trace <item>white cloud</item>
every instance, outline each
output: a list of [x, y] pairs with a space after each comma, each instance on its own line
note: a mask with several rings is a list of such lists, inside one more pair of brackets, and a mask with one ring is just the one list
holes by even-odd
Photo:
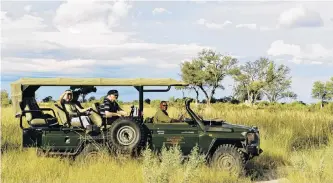
[[278, 19], [278, 25], [281, 27], [288, 28], [307, 27], [318, 27], [323, 26], [323, 21], [319, 13], [311, 10], [303, 6], [298, 6], [300, 7], [292, 8], [281, 13]]
[[70, 73], [74, 74], [79, 73], [90, 72], [96, 69], [97, 67], [102, 66], [112, 67], [113, 66], [122, 66], [130, 64], [131, 65], [141, 65], [147, 63], [147, 59], [140, 57], [123, 57], [118, 60], [106, 60], [84, 59], [77, 59], [61, 60], [42, 58], [25, 58], [9, 57], [7, 58], [3, 58], [2, 61], [3, 66], [2, 71], [5, 74], [13, 74], [22, 72], [31, 73], [62, 73], [66, 74]]
[[71, 60], [62, 60], [48, 59], [36, 58], [32, 59], [24, 58], [19, 58], [11, 57], [9, 58], [3, 58], [2, 61], [2, 73], [6, 74], [15, 73], [25, 72], [30, 73], [42, 72], [43, 73], [51, 72], [60, 73], [71, 73], [88, 72], [90, 67], [96, 62], [93, 60], [83, 60], [79, 59]]
[[3, 30], [5, 34], [8, 33], [12, 32], [13, 34], [13, 31], [17, 33], [18, 32], [32, 32], [36, 31], [41, 30], [47, 27], [44, 23], [44, 19], [43, 18], [30, 15], [24, 15], [21, 17], [17, 19], [13, 19], [7, 16], [7, 12], [3, 12], [2, 10], [1, 14], [1, 18], [2, 32]]
[[257, 29], [257, 25], [255, 24], [240, 24], [236, 25], [236, 28], [247, 28], [253, 30]]
[[26, 12], [30, 12], [31, 10], [31, 5], [28, 5], [24, 7], [24, 9]]
[[300, 45], [292, 44], [285, 43], [283, 40], [277, 40], [272, 43], [270, 47], [267, 51], [267, 54], [273, 56], [290, 56], [292, 57], [292, 61], [299, 64], [302, 63], [321, 64], [326, 63], [328, 64], [333, 63], [333, 49], [329, 49], [324, 47], [320, 44], [308, 44], [302, 47]]
[[[71, 72], [86, 72], [97, 67], [102, 66], [128, 65], [128, 67], [142, 66], [164, 68], [173, 68], [180, 63], [182, 59], [191, 57], [204, 48], [209, 48], [195, 44], [166, 44], [146, 43], [142, 40], [132, 38], [135, 33], [127, 32], [113, 32], [110, 27], [110, 16], [118, 18], [127, 16], [127, 11], [130, 5], [93, 2], [82, 3], [78, 2], [67, 2], [58, 6], [53, 19], [53, 24], [61, 31], [49, 32], [42, 32], [44, 28], [49, 28], [41, 17], [36, 17], [29, 15], [25, 15], [17, 19], [13, 19], [7, 16], [5, 12], [2, 13], [2, 24], [6, 26], [6, 31], [1, 40], [4, 56], [4, 62], [6, 65], [3, 69], [3, 73], [19, 73], [23, 71], [27, 73], [40, 72], [50, 72], [63, 73], [70, 72], [65, 68], [70, 67]], [[27, 27], [32, 31], [20, 31]], [[27, 54], [30, 58], [24, 58]]]
[[84, 2], [74, 1], [70, 1], [60, 5], [56, 12], [53, 22], [57, 28], [61, 31], [71, 32], [78, 33], [83, 32], [94, 33], [98, 33], [111, 32], [111, 28], [119, 25], [118, 24], [119, 20], [127, 16], [129, 11], [133, 7], [129, 4], [122, 1], [118, 1], [111, 4], [108, 2], [100, 2], [92, 1]]
[[[2, 74], [16, 74], [24, 72], [25, 73], [47, 73], [70, 74], [81, 74], [87, 72], [98, 72], [98, 69], [102, 67], [105, 68], [119, 66], [126, 66], [127, 69], [140, 67], [147, 68], [157, 68], [170, 69], [179, 68], [179, 64], [186, 58], [189, 58], [205, 47], [194, 45], [159, 44], [147, 43], [135, 43], [131, 44], [115, 45], [111, 47], [100, 49], [94, 49], [90, 53], [91, 49], [80, 49], [79, 55], [84, 58], [88, 54], [92, 54], [90, 59], [61, 59], [39, 58], [4, 57], [2, 60]], [[124, 57], [122, 56], [132, 52], [136, 55], [144, 55], [142, 56], [130, 56]], [[119, 53], [117, 54], [112, 54], [112, 59], [107, 59], [110, 53]], [[98, 59], [97, 56], [104, 55], [105, 59]]]
[[163, 62], [160, 62], [162, 63], [156, 64], [156, 68], [163, 69], [173, 69], [178, 68], [181, 66], [179, 64], [175, 64]]
[[164, 8], [154, 8], [152, 12], [154, 15], [162, 13], [169, 13], [170, 15], [171, 12]]
[[210, 22], [202, 18], [196, 21], [196, 23], [200, 25], [202, 25], [208, 28], [209, 29], [213, 29], [217, 30], [222, 29], [228, 25], [233, 23], [232, 22], [228, 20], [221, 24], [216, 23], [214, 22]]
[[261, 31], [270, 31], [278, 29], [275, 27], [261, 26], [260, 26], [259, 29]]
[[199, 0], [189, 0], [192, 1], [197, 4], [203, 4], [207, 3], [207, 1]]

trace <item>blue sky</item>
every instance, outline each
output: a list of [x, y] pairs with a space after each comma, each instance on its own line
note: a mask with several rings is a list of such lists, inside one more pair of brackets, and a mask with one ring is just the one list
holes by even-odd
[[[107, 2], [83, 1], [36, 1], [32, 2], [26, 1], [1, 1], [1, 88], [9, 90], [9, 83], [21, 77], [123, 77], [127, 78], [138, 77], [168, 77], [178, 79], [180, 70], [179, 65], [182, 61], [192, 59], [202, 48], [211, 48], [223, 54], [229, 54], [237, 58], [242, 63], [255, 60], [262, 56], [268, 57], [280, 64], [284, 64], [291, 68], [291, 75], [293, 79], [292, 90], [298, 94], [300, 100], [307, 102], [316, 102], [311, 97], [311, 88], [314, 81], [318, 80], [327, 81], [333, 74], [333, 13], [331, 9], [333, 2], [272, 2], [268, 1], [254, 2], [245, 1], [239, 2], [211, 1], [196, 2], [192, 1], [143, 1], [112, 1]], [[58, 98], [64, 88], [46, 87], [38, 90], [38, 98], [41, 99], [49, 95]], [[138, 98], [135, 88], [119, 88], [122, 100], [128, 101]], [[172, 91], [168, 93], [148, 94], [144, 97], [167, 99], [172, 96], [181, 97], [181, 92]], [[231, 94], [233, 81], [227, 77], [223, 82], [227, 90], [217, 92], [217, 97], [227, 96]], [[101, 98], [110, 88], [100, 87], [95, 95]]]

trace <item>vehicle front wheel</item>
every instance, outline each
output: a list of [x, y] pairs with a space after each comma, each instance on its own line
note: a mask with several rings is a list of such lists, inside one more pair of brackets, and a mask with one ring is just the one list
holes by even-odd
[[214, 153], [210, 162], [210, 163], [213, 167], [223, 171], [227, 171], [238, 176], [243, 175], [245, 173], [244, 169], [246, 161], [246, 159], [243, 152], [241, 152], [238, 148], [233, 145], [229, 144], [225, 144], [218, 147]]

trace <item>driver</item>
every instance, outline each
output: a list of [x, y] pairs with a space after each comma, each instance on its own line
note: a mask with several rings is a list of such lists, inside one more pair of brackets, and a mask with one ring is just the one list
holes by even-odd
[[166, 101], [161, 101], [160, 105], [160, 109], [158, 109], [158, 110], [155, 114], [154, 119], [154, 123], [170, 123], [181, 122], [181, 120], [179, 119], [173, 119], [169, 117], [167, 111], [168, 105]]
[[100, 109], [102, 116], [107, 119], [107, 124], [110, 124], [117, 119], [122, 116], [128, 115], [126, 114], [128, 113], [121, 109], [116, 101], [119, 95], [117, 90], [110, 90], [105, 97]]

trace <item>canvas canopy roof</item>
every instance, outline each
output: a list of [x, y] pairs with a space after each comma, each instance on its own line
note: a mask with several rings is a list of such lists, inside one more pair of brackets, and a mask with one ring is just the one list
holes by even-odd
[[12, 84], [25, 85], [32, 85], [55, 86], [67, 86], [72, 85], [70, 86], [79, 85], [84, 85], [105, 86], [182, 86], [187, 85], [186, 83], [169, 78], [159, 78], [155, 79], [149, 78], [136, 78], [132, 79], [122, 78], [22, 78], [12, 83]]
[[11, 84], [11, 96], [14, 109], [16, 113], [21, 112], [19, 105], [19, 103], [22, 101], [24, 89], [31, 86], [88, 86], [146, 86], [186, 86], [189, 84], [169, 78], [133, 78], [129, 79], [125, 78], [22, 78], [12, 83]]

